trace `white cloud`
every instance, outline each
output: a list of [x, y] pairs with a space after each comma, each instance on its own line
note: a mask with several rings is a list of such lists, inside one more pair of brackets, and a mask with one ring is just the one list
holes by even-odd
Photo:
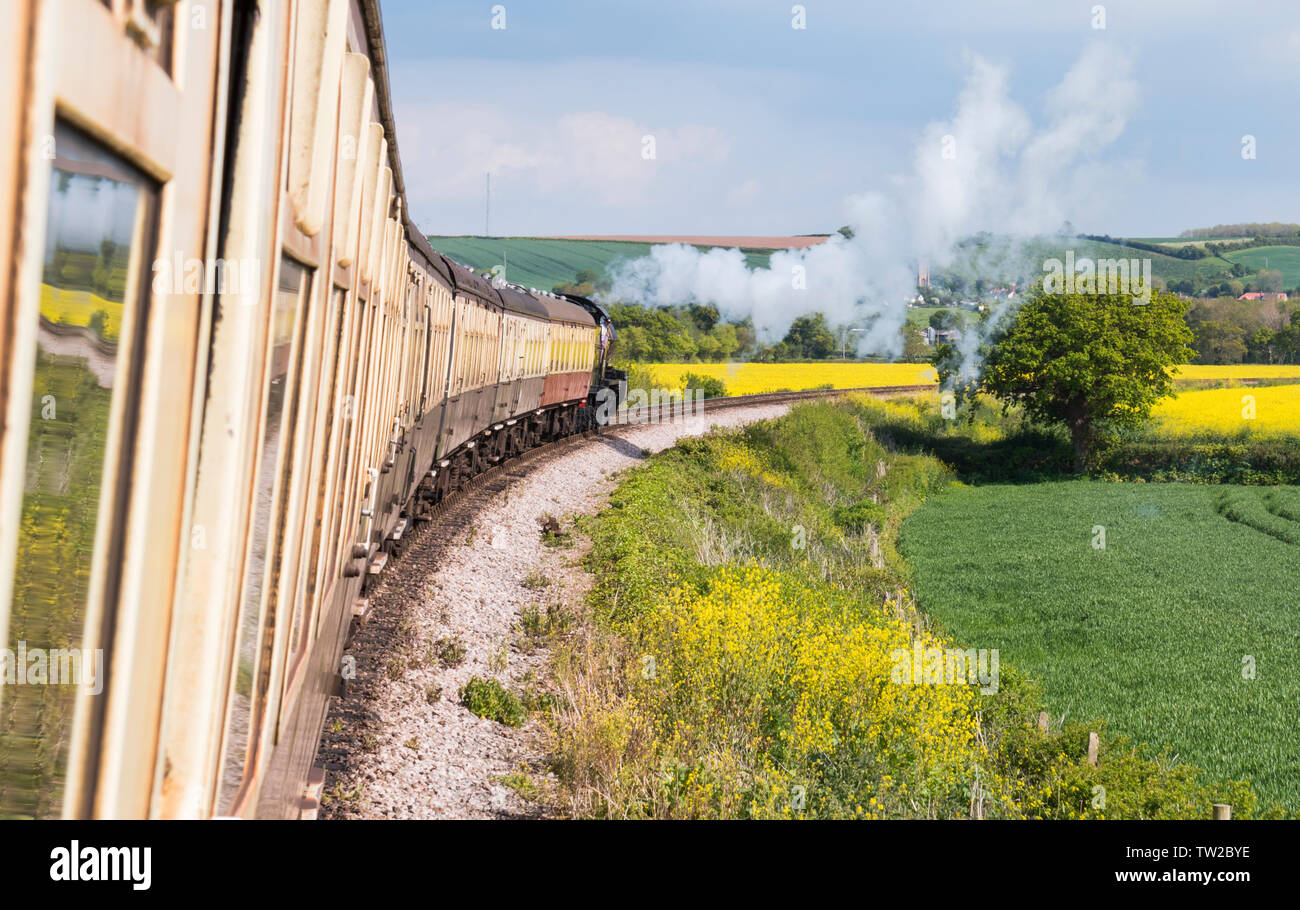
[[[1138, 96], [1129, 58], [1099, 44], [1085, 50], [1059, 83], [1047, 93], [1047, 122], [1039, 128], [1011, 97], [1008, 70], [972, 54], [967, 56], [968, 76], [952, 119], [929, 124], [916, 147], [911, 172], [844, 201], [854, 238], [833, 237], [819, 246], [773, 253], [768, 269], [749, 270], [739, 249], [702, 251], [679, 244], [655, 246], [648, 256], [615, 265], [611, 298], [658, 304], [710, 301], [728, 318], [749, 316], [763, 339], [779, 339], [798, 315], [819, 310], [833, 323], [867, 326], [856, 342], [861, 352], [898, 354], [908, 298], [914, 293], [918, 258], [935, 270], [951, 262], [956, 241], [982, 229], [1019, 239], [1056, 230], [1064, 218], [1074, 216], [1076, 203], [1111, 198], [1119, 188], [1094, 166], [1118, 138], [1136, 109]], [[966, 334], [972, 356], [976, 334]]]
[[716, 127], [700, 124], [654, 125], [600, 111], [573, 111], [547, 121], [510, 119], [494, 109], [435, 102], [406, 111], [399, 133], [409, 194], [417, 205], [428, 207], [483, 197], [485, 174], [490, 172], [495, 186], [516, 185], [532, 203], [553, 205], [560, 199], [578, 197], [608, 205], [634, 205], [649, 202], [663, 183], [690, 182], [725, 165], [731, 147], [724, 133]]

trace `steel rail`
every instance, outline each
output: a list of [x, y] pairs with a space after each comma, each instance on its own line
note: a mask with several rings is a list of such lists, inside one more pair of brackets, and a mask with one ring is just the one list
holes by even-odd
[[[654, 411], [647, 411], [646, 418], [635, 422], [628, 420], [626, 410], [620, 410], [615, 423], [596, 429], [589, 429], [535, 446], [518, 455], [501, 461], [468, 479], [457, 489], [448, 493], [428, 510], [428, 514], [420, 521], [430, 523], [447, 513], [470, 493], [475, 491], [488, 481], [506, 471], [523, 466], [544, 455], [557, 454], [579, 446], [586, 439], [660, 422], [649, 419]], [[937, 390], [936, 384], [885, 386], [774, 392], [749, 395], [702, 399], [704, 420], [710, 412], [769, 404], [828, 399], [856, 393], [884, 396]], [[660, 404], [659, 417], [665, 412], [665, 406]]]

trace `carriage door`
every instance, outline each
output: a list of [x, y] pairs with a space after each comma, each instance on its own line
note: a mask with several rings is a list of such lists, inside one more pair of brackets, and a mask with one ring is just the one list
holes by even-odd
[[0, 448], [0, 635], [4, 647], [44, 664], [21, 685], [0, 685], [0, 817], [145, 816], [149, 810], [157, 756], [166, 645], [177, 561], [191, 537], [182, 520], [202, 303], [211, 283], [239, 278], [205, 268], [213, 137], [213, 103], [224, 12], [218, 0], [197, 0], [178, 6], [164, 0], [22, 0], [5, 8], [28, 27], [7, 20], [0, 48], [7, 61], [32, 61], [20, 79], [5, 83], [0, 129], [6, 148], [0, 154], [0, 220], [15, 252], [13, 292], [0, 294], [0, 405], [6, 410]]

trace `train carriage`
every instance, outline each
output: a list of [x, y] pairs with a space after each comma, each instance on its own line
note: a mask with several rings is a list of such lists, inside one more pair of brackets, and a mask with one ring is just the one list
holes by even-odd
[[435, 252], [407, 215], [377, 2], [366, 0], [16, 0], [1, 38], [0, 159], [0, 490], [0, 635], [9, 651], [82, 649], [105, 660], [92, 685], [0, 685], [0, 817], [297, 817], [314, 803], [316, 752], [329, 698], [341, 680], [344, 644], [371, 585], [428, 507], [479, 471], [539, 443], [589, 427], [594, 392], [605, 380], [609, 322], [594, 304], [488, 281]]

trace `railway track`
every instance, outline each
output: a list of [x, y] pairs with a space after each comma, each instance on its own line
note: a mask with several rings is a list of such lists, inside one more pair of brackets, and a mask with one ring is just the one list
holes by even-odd
[[[503, 474], [528, 464], [543, 456], [560, 454], [582, 444], [584, 440], [651, 423], [677, 419], [671, 408], [661, 405], [656, 409], [646, 407], [644, 418], [635, 423], [629, 422], [626, 410], [620, 410], [614, 424], [597, 430], [588, 430], [536, 446], [513, 458], [507, 459], [466, 480], [460, 488], [447, 494], [426, 512], [424, 521], [434, 522], [454, 509], [471, 493]], [[854, 393], [864, 393], [883, 397], [929, 391], [937, 388], [933, 384], [865, 387], [776, 392], [702, 400], [704, 414], [759, 405], [830, 399]], [[394, 555], [399, 556], [405, 544], [400, 544]]]
[[[351, 669], [335, 690], [316, 756], [330, 804], [323, 811], [328, 818], [418, 817], [437, 818], [529, 817], [538, 810], [500, 787], [500, 777], [522, 766], [541, 770], [534, 732], [485, 722], [464, 707], [459, 692], [474, 677], [495, 679], [511, 690], [534, 686], [546, 673], [548, 651], [519, 646], [519, 611], [544, 601], [567, 613], [583, 595], [582, 570], [573, 568], [573, 555], [539, 541], [538, 523], [543, 515], [568, 516], [594, 513], [618, 482], [616, 473], [639, 462], [647, 451], [659, 451], [716, 423], [725, 428], [781, 414], [788, 404], [837, 398], [854, 391], [883, 396], [931, 390], [931, 386], [896, 387], [771, 393], [705, 401], [703, 414], [665, 414], [659, 422], [618, 423], [544, 444], [481, 472], [447, 497], [404, 540], [405, 555], [390, 562], [363, 600], [366, 615], [354, 617], [344, 652]], [[453, 643], [460, 656], [429, 658], [433, 644]], [[542, 588], [521, 580], [540, 575], [549, 580]]]
[[[620, 410], [614, 424], [573, 434], [534, 447], [512, 458], [506, 459], [465, 480], [459, 488], [448, 493], [432, 506], [424, 509], [421, 518], [398, 538], [388, 540], [388, 552], [394, 559], [385, 558], [378, 569], [370, 568], [345, 636], [345, 647], [351, 646], [361, 626], [369, 622], [374, 606], [372, 595], [379, 583], [400, 567], [402, 554], [409, 549], [427, 547], [432, 539], [454, 533], [472, 520], [474, 508], [468, 514], [460, 514], [466, 505], [488, 503], [509, 487], [512, 480], [523, 479], [521, 469], [541, 460], [560, 456], [580, 447], [594, 438], [613, 436], [651, 424], [697, 418], [694, 414], [685, 417], [671, 407], [640, 408], [632, 423], [626, 410]], [[703, 400], [703, 420], [708, 414], [757, 406], [831, 399], [854, 393], [862, 393], [885, 397], [934, 390], [934, 385], [904, 385], [777, 392]], [[456, 519], [456, 529], [442, 527], [440, 535], [431, 535], [432, 529], [446, 525], [450, 516]]]

